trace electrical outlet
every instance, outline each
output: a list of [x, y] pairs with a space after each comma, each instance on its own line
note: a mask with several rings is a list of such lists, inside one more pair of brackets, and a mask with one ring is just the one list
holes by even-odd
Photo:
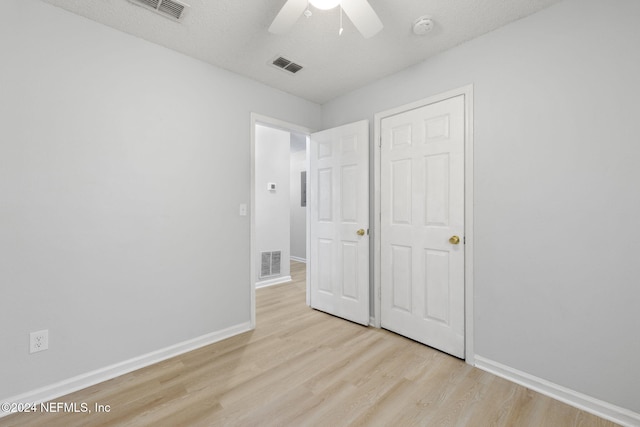
[[30, 353], [34, 353], [46, 350], [48, 349], [48, 330], [40, 330], [42, 331], [30, 332]]

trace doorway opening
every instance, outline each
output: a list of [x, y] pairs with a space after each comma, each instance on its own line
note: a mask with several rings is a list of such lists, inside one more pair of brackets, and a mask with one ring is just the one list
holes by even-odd
[[307, 156], [309, 129], [273, 118], [252, 113], [251, 118], [251, 252], [250, 256], [251, 300], [251, 325], [254, 329], [256, 324], [255, 305], [255, 289], [292, 281], [290, 267], [292, 259], [298, 262], [306, 262], [308, 251], [308, 224], [306, 206], [301, 206], [306, 200], [306, 190], [302, 184], [302, 172], [307, 172]]

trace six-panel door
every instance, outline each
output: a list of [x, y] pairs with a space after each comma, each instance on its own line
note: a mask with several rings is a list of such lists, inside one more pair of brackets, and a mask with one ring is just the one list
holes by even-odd
[[309, 195], [310, 217], [310, 255], [309, 259], [311, 300], [312, 307], [361, 324], [369, 325], [369, 239], [368, 234], [369, 212], [369, 155], [368, 120], [311, 134]]
[[464, 125], [464, 97], [462, 95], [385, 118], [381, 122], [381, 323], [382, 327], [464, 359]]

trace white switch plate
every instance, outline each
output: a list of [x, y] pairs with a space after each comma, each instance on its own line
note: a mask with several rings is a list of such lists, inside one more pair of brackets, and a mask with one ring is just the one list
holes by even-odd
[[239, 209], [239, 215], [242, 216], [246, 216], [247, 214], [247, 205], [245, 204], [240, 204]]

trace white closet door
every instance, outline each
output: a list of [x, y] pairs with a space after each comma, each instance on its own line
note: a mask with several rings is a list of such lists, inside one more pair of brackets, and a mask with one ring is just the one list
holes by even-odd
[[464, 100], [464, 95], [452, 98], [385, 118], [381, 122], [381, 323], [382, 327], [464, 359]]

